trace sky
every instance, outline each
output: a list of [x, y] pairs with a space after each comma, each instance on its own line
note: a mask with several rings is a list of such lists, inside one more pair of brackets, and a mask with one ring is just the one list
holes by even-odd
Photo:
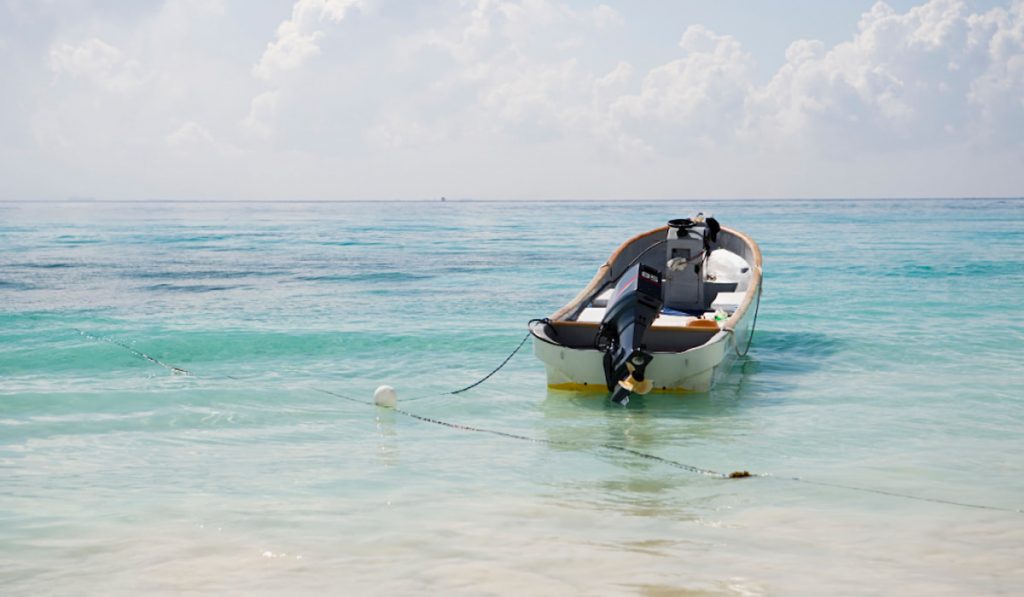
[[467, 0], [0, 0], [0, 200], [174, 200], [582, 199], [1016, 197], [1024, 195], [1024, 0], [835, 1]]

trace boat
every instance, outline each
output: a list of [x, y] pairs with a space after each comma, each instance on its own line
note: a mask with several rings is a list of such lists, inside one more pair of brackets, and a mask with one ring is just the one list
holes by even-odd
[[753, 338], [762, 285], [762, 257], [759, 247], [747, 234], [721, 226], [715, 218], [698, 214], [692, 217], [670, 220], [667, 225], [636, 235], [617, 248], [578, 295], [549, 317], [529, 322], [535, 355], [545, 364], [549, 389], [609, 393], [612, 401], [625, 406], [632, 396], [652, 392], [673, 393], [706, 392], [729, 371], [736, 357], [745, 356]]

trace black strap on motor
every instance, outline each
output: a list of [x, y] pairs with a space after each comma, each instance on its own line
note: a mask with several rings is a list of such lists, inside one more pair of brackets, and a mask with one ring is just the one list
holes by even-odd
[[708, 236], [711, 242], [717, 242], [717, 236], [721, 229], [719, 222], [713, 217], [708, 217], [705, 221], [707, 225], [708, 231]]

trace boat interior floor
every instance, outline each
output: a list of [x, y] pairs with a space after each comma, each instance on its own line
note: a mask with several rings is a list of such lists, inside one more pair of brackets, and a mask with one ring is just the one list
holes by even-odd
[[[684, 327], [692, 324], [698, 320], [715, 321], [715, 311], [710, 311], [695, 313], [686, 313], [669, 309], [663, 309], [653, 323], [651, 327]], [[606, 309], [602, 307], [587, 307], [581, 311], [575, 321], [582, 323], [601, 323], [604, 317]]]

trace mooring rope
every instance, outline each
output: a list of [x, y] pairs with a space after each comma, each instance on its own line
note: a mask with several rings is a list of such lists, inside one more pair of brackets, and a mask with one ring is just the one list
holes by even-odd
[[518, 352], [530, 337], [532, 333], [528, 331], [526, 334], [515, 348], [496, 368], [479, 380], [469, 385], [462, 388], [447, 392], [441, 395], [456, 395], [467, 391], [478, 386], [486, 381], [491, 377], [502, 369]]
[[734, 339], [734, 349], [737, 356], [741, 358], [746, 356], [748, 354], [751, 347], [756, 327], [762, 290], [762, 285], [759, 285], [755, 306], [755, 311], [753, 317], [750, 331], [744, 351], [741, 353], [738, 346], [739, 344], [737, 335], [735, 330], [730, 328], [725, 328], [724, 331], [732, 334]]
[[[1019, 514], [1024, 514], [1024, 509], [1015, 509], [989, 505], [934, 498], [892, 491], [831, 482], [817, 481], [794, 476], [778, 476], [767, 473], [754, 473], [744, 470], [725, 473], [688, 464], [631, 448], [609, 443], [602, 443], [591, 446], [598, 449], [622, 453], [652, 461], [700, 475], [724, 479], [755, 478], [772, 479], [881, 495], [916, 501], [935, 503], [968, 508]], [[391, 411], [416, 420], [457, 430], [492, 435], [505, 438], [542, 444], [576, 449], [580, 446], [571, 442], [544, 438], [537, 438], [509, 432], [455, 423], [421, 415], [395, 407], [390, 407]], [[110, 338], [96, 336], [75, 328], [76, 332], [92, 340], [106, 342], [121, 347], [136, 356], [170, 370], [174, 373], [198, 377], [195, 373], [163, 362], [126, 344]], [[482, 379], [464, 388], [442, 394], [447, 395], [460, 393], [479, 385], [491, 377], [507, 364], [529, 337], [529, 332], [507, 358], [495, 369]], [[312, 390], [366, 406], [379, 407], [373, 403], [322, 388], [311, 387]], [[225, 376], [231, 379], [242, 381], [237, 377]]]
[[403, 402], [417, 401], [432, 398], [457, 395], [463, 393], [480, 385], [504, 368], [519, 351], [531, 336], [531, 332], [528, 331], [514, 349], [506, 357], [499, 365], [483, 377], [472, 383], [464, 387], [457, 389], [438, 393], [412, 397], [403, 399]]

